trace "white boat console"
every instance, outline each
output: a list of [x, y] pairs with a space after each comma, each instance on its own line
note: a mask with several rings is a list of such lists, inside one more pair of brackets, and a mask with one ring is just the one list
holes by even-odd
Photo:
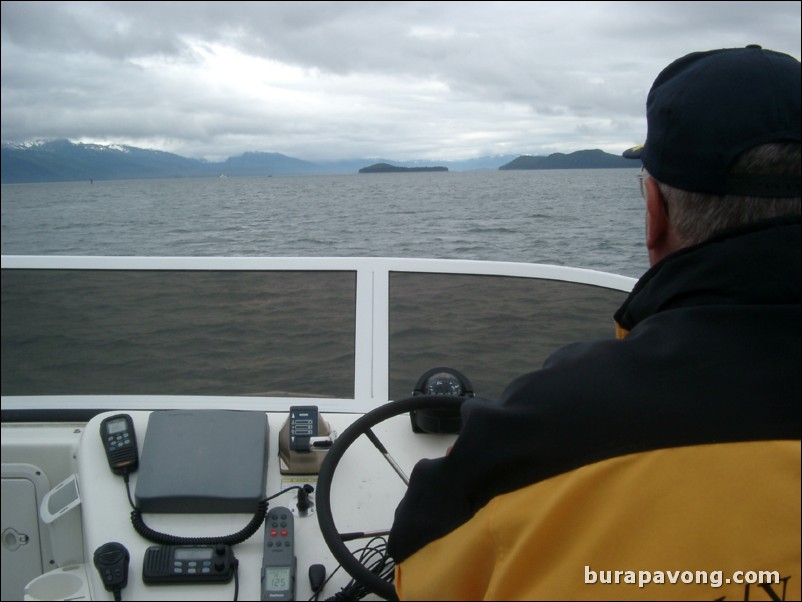
[[[233, 600], [235, 583], [192, 583], [147, 585], [143, 580], [143, 561], [147, 547], [156, 545], [143, 537], [132, 527], [131, 512], [123, 479], [111, 472], [100, 436], [100, 425], [103, 419], [121, 412], [99, 414], [87, 424], [78, 449], [78, 475], [85, 542], [85, 571], [92, 600], [114, 599], [105, 589], [100, 575], [91, 562], [95, 550], [109, 542], [120, 542], [130, 553], [128, 585], [122, 592], [122, 600]], [[380, 454], [365, 441], [357, 443], [341, 460], [332, 484], [331, 507], [339, 531], [387, 531], [392, 523], [393, 511], [403, 493], [404, 485]], [[318, 564], [325, 566], [328, 577], [338, 566], [321, 534], [318, 522], [315, 491], [311, 495], [312, 508], [304, 512], [297, 509], [298, 491], [293, 489], [270, 500], [269, 509], [280, 507], [289, 509], [295, 519], [296, 597], [291, 599], [308, 600], [313, 596], [309, 580], [309, 567]], [[208, 537], [232, 534], [241, 530], [253, 517], [246, 513], [144, 513], [147, 525], [157, 531], [185, 537]], [[407, 475], [421, 454], [433, 457], [444, 453], [454, 436], [413, 434], [408, 416], [400, 416], [377, 428], [377, 434]], [[261, 600], [261, 575], [266, 529], [272, 529], [269, 519], [253, 536], [231, 548], [238, 561], [239, 600]], [[266, 412], [270, 428], [266, 495], [270, 496], [290, 487], [306, 484], [317, 485], [317, 475], [282, 475], [279, 466], [279, 431], [289, 415], [285, 412]], [[149, 411], [130, 411], [140, 446], [146, 437]], [[359, 415], [347, 414], [324, 414], [333, 431], [342, 432]], [[321, 599], [334, 595], [351, 577], [341, 569], [321, 592]], [[136, 472], [130, 476], [131, 490], [135, 491], [138, 476]], [[369, 542], [364, 538], [351, 544], [355, 549]]]

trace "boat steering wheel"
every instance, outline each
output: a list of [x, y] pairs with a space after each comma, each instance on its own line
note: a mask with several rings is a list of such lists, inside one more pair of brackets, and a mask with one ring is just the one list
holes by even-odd
[[[323, 462], [318, 476], [316, 492], [316, 503], [318, 520], [322, 535], [333, 555], [352, 578], [373, 593], [387, 600], [397, 600], [396, 591], [392, 582], [383, 579], [359, 561], [344, 543], [355, 539], [375, 537], [377, 533], [339, 533], [334, 522], [331, 509], [331, 485], [337, 465], [348, 448], [362, 435], [366, 435], [391, 464], [395, 464], [384, 447], [371, 429], [378, 424], [396, 416], [413, 411], [428, 409], [439, 410], [458, 408], [467, 398], [438, 395], [419, 395], [389, 402], [363, 415], [340, 434], [329, 449]], [[400, 469], [394, 466], [399, 473]]]

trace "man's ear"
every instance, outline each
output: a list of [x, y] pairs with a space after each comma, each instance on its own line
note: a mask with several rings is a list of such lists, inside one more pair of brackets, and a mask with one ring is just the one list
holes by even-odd
[[673, 239], [668, 212], [664, 199], [656, 181], [652, 177], [647, 177], [644, 182], [646, 197], [646, 245], [649, 253], [650, 265], [654, 265], [666, 255], [673, 251]]

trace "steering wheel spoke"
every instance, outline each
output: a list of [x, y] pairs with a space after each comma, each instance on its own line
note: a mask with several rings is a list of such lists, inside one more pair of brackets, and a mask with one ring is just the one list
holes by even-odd
[[407, 487], [409, 484], [409, 479], [403, 470], [387, 450], [372, 430], [370, 428], [366, 430], [365, 434], [378, 450], [402, 480]]

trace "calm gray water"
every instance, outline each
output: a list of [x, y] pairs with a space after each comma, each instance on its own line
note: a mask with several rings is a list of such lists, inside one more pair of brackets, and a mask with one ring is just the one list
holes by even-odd
[[633, 169], [510, 171], [255, 177], [242, 178], [106, 181], [2, 186], [2, 254], [23, 255], [265, 256], [386, 256], [492, 260], [543, 263], [588, 268], [639, 277], [648, 267], [643, 240], [643, 207]]

